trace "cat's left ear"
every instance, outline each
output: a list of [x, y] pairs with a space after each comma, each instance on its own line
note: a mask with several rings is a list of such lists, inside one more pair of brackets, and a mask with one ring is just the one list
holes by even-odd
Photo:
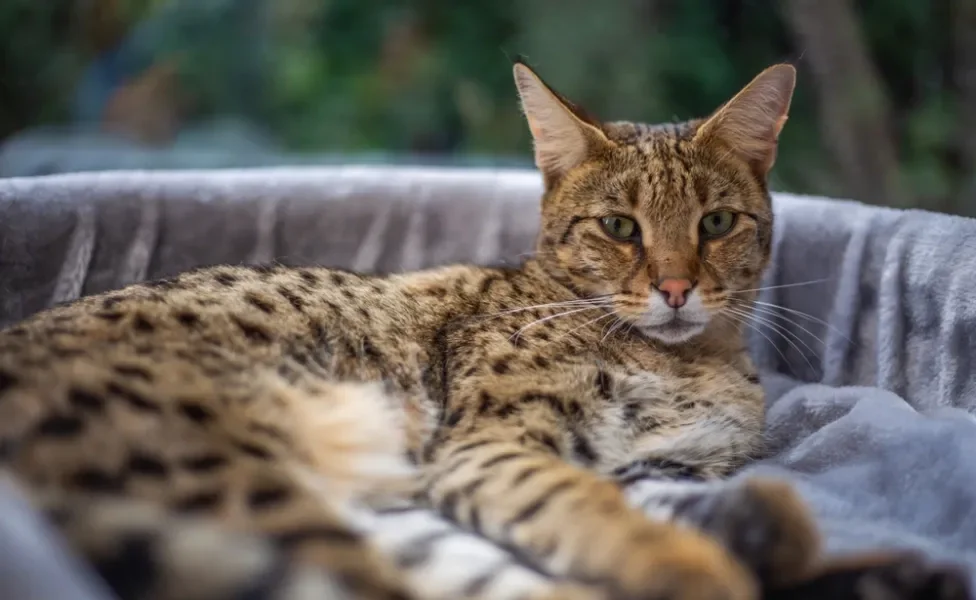
[[594, 153], [605, 147], [610, 143], [598, 124], [544, 83], [538, 75], [522, 62], [515, 62], [513, 73], [523, 109], [534, 141], [535, 163], [544, 176], [547, 187], [567, 173], [571, 169], [581, 164]]
[[719, 109], [698, 128], [695, 139], [706, 144], [717, 142], [726, 147], [743, 160], [747, 161], [758, 176], [765, 177], [775, 162], [779, 135], [786, 122], [796, 81], [796, 69], [788, 64], [780, 64], [768, 68], [758, 75], [734, 97]]

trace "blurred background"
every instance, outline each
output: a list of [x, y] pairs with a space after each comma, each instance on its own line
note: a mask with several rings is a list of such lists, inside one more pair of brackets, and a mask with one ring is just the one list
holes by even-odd
[[768, 64], [785, 60], [799, 66], [800, 81], [772, 183], [777, 190], [852, 198], [871, 203], [976, 216], [976, 0], [587, 0], [0, 0], [0, 177], [121, 168], [201, 168], [377, 162], [530, 167], [530, 138], [518, 111], [509, 60], [520, 53], [558, 90], [604, 119], [670, 121], [708, 114]]

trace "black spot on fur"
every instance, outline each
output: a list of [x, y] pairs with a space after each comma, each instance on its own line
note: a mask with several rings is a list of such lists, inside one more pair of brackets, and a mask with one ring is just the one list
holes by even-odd
[[214, 275], [214, 280], [219, 284], [228, 287], [232, 287], [239, 281], [236, 275], [224, 272], [219, 272]]
[[183, 468], [193, 472], [202, 473], [214, 471], [227, 465], [228, 461], [225, 457], [215, 454], [204, 454], [199, 456], [183, 458], [180, 463]]
[[233, 320], [246, 338], [252, 341], [262, 343], [270, 343], [272, 339], [270, 333], [262, 327], [253, 323], [249, 323], [235, 317]]
[[545, 342], [549, 342], [551, 339], [549, 335], [547, 333], [543, 332], [538, 332], [535, 337], [541, 341]]
[[512, 485], [517, 485], [522, 483], [526, 481], [530, 478], [542, 471], [542, 467], [532, 466], [526, 468], [517, 474], [512, 480]]
[[82, 420], [76, 416], [70, 415], [52, 415], [41, 421], [36, 428], [36, 433], [42, 436], [49, 437], [64, 438], [73, 437], [81, 433], [84, 429], [84, 424]]
[[154, 332], [156, 328], [154, 324], [148, 320], [143, 314], [137, 314], [133, 319], [132, 325], [136, 331], [143, 333], [149, 333]]
[[113, 370], [121, 376], [136, 378], [148, 382], [152, 381], [153, 378], [151, 373], [143, 367], [136, 365], [116, 365]]
[[95, 316], [100, 319], [109, 322], [116, 322], [120, 321], [124, 317], [124, 313], [117, 311], [101, 311], [95, 313]]
[[169, 474], [169, 467], [161, 460], [151, 455], [139, 452], [134, 452], [130, 455], [127, 467], [129, 472], [140, 475], [157, 479], [164, 478]]
[[538, 442], [543, 446], [550, 450], [557, 455], [561, 454], [560, 450], [555, 438], [550, 434], [543, 432], [531, 432], [527, 435]]
[[18, 379], [13, 375], [5, 371], [0, 371], [0, 393], [5, 392], [13, 387], [18, 383]]
[[342, 290], [341, 288], [341, 293], [346, 299], [351, 301], [356, 299], [355, 298], [355, 297], [351, 290], [347, 288], [343, 288]]
[[366, 357], [376, 361], [382, 361], [384, 358], [383, 354], [378, 350], [369, 337], [364, 337], [362, 341], [363, 352]]
[[282, 297], [286, 299], [289, 303], [296, 311], [301, 312], [304, 310], [305, 304], [304, 300], [285, 286], [278, 286], [277, 291]]
[[498, 359], [492, 366], [492, 370], [497, 374], [505, 374], [510, 372], [510, 367], [507, 359]]
[[521, 455], [520, 453], [512, 452], [508, 452], [497, 455], [487, 460], [478, 468], [485, 469], [518, 459]]
[[467, 497], [471, 496], [487, 483], [487, 478], [477, 478], [467, 484], [461, 488], [461, 492], [462, 496]]
[[596, 383], [600, 396], [605, 399], [611, 399], [613, 391], [613, 381], [611, 376], [605, 371], [599, 370], [596, 376]]
[[667, 459], [650, 458], [638, 460], [621, 466], [613, 470], [611, 474], [621, 486], [626, 486], [643, 479], [681, 481], [702, 481], [706, 478], [698, 467], [684, 463]]
[[165, 290], [181, 288], [179, 281], [174, 278], [163, 278], [144, 282], [143, 287], [161, 289]]
[[299, 276], [307, 285], [311, 286], [315, 286], [319, 285], [320, 281], [317, 275], [308, 270], [304, 269], [299, 271]]
[[541, 356], [536, 356], [533, 361], [536, 366], [543, 369], [547, 369], [550, 365], [549, 361], [545, 358]]
[[185, 513], [208, 511], [215, 509], [223, 501], [223, 492], [220, 490], [211, 490], [196, 493], [185, 496], [175, 501], [172, 507], [177, 511]]
[[273, 314], [275, 311], [275, 307], [268, 301], [253, 294], [247, 294], [245, 297], [246, 302], [266, 314]]
[[491, 395], [486, 392], [482, 391], [479, 398], [479, 404], [477, 408], [477, 414], [482, 415], [486, 414], [492, 409], [495, 404], [495, 399]]
[[250, 442], [237, 442], [236, 445], [241, 451], [253, 457], [265, 460], [269, 460], [273, 458], [271, 453], [266, 449]]
[[248, 429], [253, 432], [267, 436], [283, 442], [287, 442], [289, 438], [281, 429], [262, 423], [252, 423], [248, 425]]
[[456, 491], [450, 491], [445, 494], [438, 504], [439, 512], [445, 517], [453, 521], [457, 521], [457, 506], [460, 499], [460, 494]]
[[[526, 393], [520, 399], [520, 404], [525, 405], [536, 403], [541, 403], [546, 405], [554, 412], [563, 416], [568, 416], [569, 413], [566, 406], [559, 397], [550, 394], [530, 393]], [[578, 403], [575, 403], [577, 409], [581, 410]]]
[[509, 337], [509, 339], [513, 346], [520, 349], [525, 348], [528, 346], [527, 340], [521, 335], [516, 332], [515, 334]]
[[279, 265], [275, 263], [269, 263], [267, 264], [258, 264], [248, 265], [248, 267], [251, 271], [260, 275], [265, 276], [270, 275], [278, 271]]
[[190, 401], [184, 401], [179, 403], [179, 409], [182, 414], [193, 421], [201, 425], [204, 425], [212, 421], [215, 417], [214, 413], [208, 408], [196, 402]]
[[131, 533], [120, 541], [109, 555], [97, 556], [94, 561], [95, 569], [117, 598], [144, 598], [150, 596], [158, 578], [153, 550], [155, 539], [150, 532]]
[[573, 431], [572, 436], [573, 456], [586, 465], [590, 465], [596, 463], [599, 457], [589, 440], [581, 432]]
[[67, 359], [76, 358], [88, 354], [84, 350], [77, 348], [53, 347], [51, 349], [52, 354], [57, 357], [63, 359]]
[[360, 542], [360, 536], [351, 530], [340, 527], [332, 527], [323, 525], [315, 527], [307, 527], [291, 531], [282, 532], [274, 536], [278, 543], [287, 548], [311, 542], [355, 544]]
[[750, 373], [746, 377], [747, 381], [750, 383], [754, 384], [758, 384], [760, 383], [760, 379], [758, 375]]
[[123, 301], [123, 297], [117, 296], [107, 296], [102, 301], [102, 308], [108, 310], [115, 308], [117, 304], [121, 303]]
[[463, 408], [459, 408], [449, 413], [444, 422], [444, 425], [448, 427], [454, 427], [460, 422], [464, 415], [464, 411]]
[[336, 272], [332, 272], [329, 276], [331, 283], [335, 286], [342, 286], [346, 284], [346, 278], [341, 274]]
[[182, 311], [177, 313], [176, 317], [179, 323], [185, 327], [190, 328], [196, 327], [200, 322], [200, 317], [195, 313], [188, 311]]
[[567, 416], [574, 419], [579, 419], [583, 416], [583, 412], [581, 404], [578, 401], [572, 400], [565, 404], [565, 408]]
[[70, 476], [68, 481], [69, 485], [87, 492], [98, 493], [116, 493], [122, 491], [124, 487], [123, 480], [120, 476], [97, 469], [93, 468], [83, 468]]
[[512, 402], [508, 402], [497, 407], [495, 411], [495, 416], [500, 419], [506, 419], [514, 415], [519, 412], [519, 408], [516, 404]]
[[72, 388], [68, 394], [68, 401], [73, 407], [81, 411], [94, 412], [99, 413], [104, 411], [105, 401], [101, 396], [78, 388]]
[[247, 499], [248, 506], [255, 510], [260, 510], [269, 509], [288, 501], [291, 491], [286, 487], [280, 486], [255, 489], [249, 492]]
[[487, 440], [480, 440], [466, 443], [454, 449], [454, 454], [459, 454], [467, 452], [472, 450], [490, 445], [494, 443], [494, 442]]
[[508, 528], [530, 520], [538, 514], [556, 497], [567, 491], [572, 489], [575, 485], [573, 481], [562, 481], [551, 486], [542, 493], [537, 499], [526, 506], [509, 521]]
[[642, 405], [640, 402], [632, 402], [624, 405], [624, 420], [631, 421], [636, 419], [641, 411]]
[[122, 399], [132, 407], [140, 411], [154, 413], [158, 414], [162, 412], [161, 408], [153, 402], [139, 393], [115, 383], [108, 383], [107, 388], [109, 393]]

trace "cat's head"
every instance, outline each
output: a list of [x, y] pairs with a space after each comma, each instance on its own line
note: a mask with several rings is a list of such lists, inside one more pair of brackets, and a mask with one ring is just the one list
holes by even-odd
[[786, 120], [795, 82], [795, 68], [784, 64], [768, 68], [709, 117], [684, 123], [655, 126], [622, 122], [599, 123], [549, 87], [528, 67], [519, 61], [514, 67], [516, 84], [534, 141], [535, 161], [545, 181], [537, 259], [549, 273], [584, 297], [606, 296], [618, 316], [651, 337], [667, 343], [679, 343], [694, 338], [719, 316], [740, 321], [745, 302], [752, 297], [771, 254], [772, 214], [766, 178], [775, 160], [778, 136]]

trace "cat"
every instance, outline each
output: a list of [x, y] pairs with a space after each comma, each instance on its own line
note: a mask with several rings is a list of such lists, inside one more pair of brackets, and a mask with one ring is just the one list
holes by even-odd
[[727, 476], [762, 452], [763, 392], [736, 314], [748, 309], [770, 258], [773, 220], [767, 181], [795, 86], [795, 70], [787, 64], [768, 68], [708, 118], [660, 126], [596, 121], [552, 89], [522, 61], [513, 70], [544, 185], [537, 253], [516, 269], [460, 265], [379, 277], [320, 267], [214, 266], [85, 298], [41, 312], [0, 333], [0, 451], [7, 470], [121, 599], [332, 598], [396, 599], [420, 597], [410, 570], [387, 559], [346, 517], [351, 510], [382, 495], [412, 495], [448, 518], [515, 553], [555, 582], [532, 598], [746, 599], [775, 594], [858, 598], [864, 590], [889, 590], [892, 598], [912, 598], [938, 584], [959, 591], [959, 574], [932, 570], [906, 558], [882, 555], [823, 568], [815, 524], [791, 486], [772, 480], [748, 480], [730, 505], [704, 515], [696, 503], [676, 503], [672, 519], [649, 516], [628, 503], [620, 484], [637, 480], [707, 482]]

